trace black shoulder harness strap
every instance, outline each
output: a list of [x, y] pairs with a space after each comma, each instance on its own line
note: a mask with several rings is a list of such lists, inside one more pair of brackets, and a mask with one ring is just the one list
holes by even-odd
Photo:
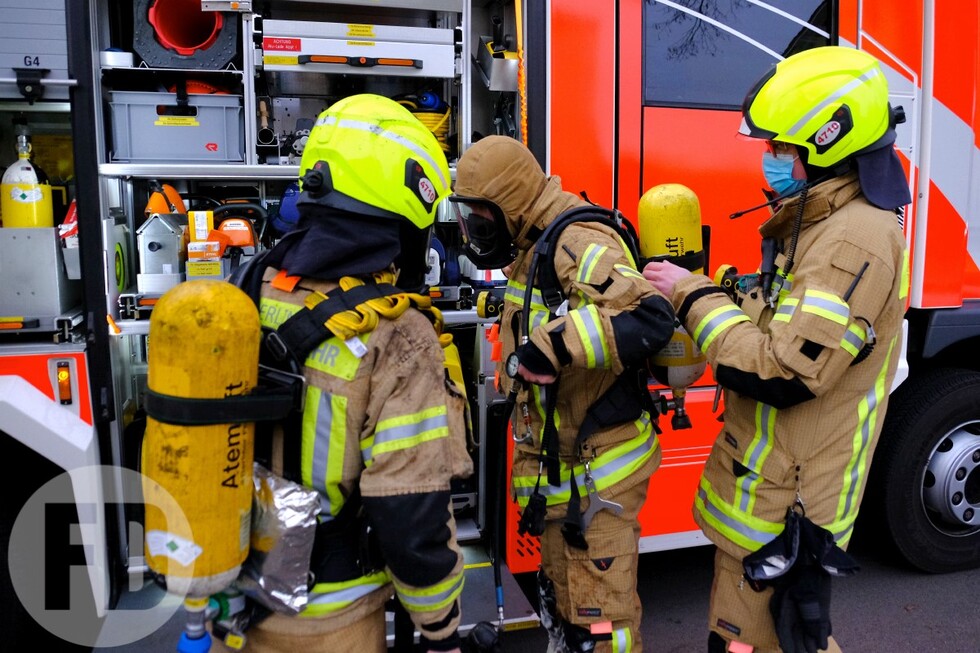
[[[610, 227], [621, 236], [635, 262], [639, 262], [638, 238], [632, 224], [618, 211], [594, 205], [573, 208], [559, 215], [545, 229], [537, 240], [529, 269], [527, 290], [524, 305], [524, 321], [528, 320], [531, 291], [530, 285], [535, 285], [539, 288], [546, 306], [553, 312], [564, 299], [564, 290], [558, 282], [554, 269], [554, 260], [557, 244], [564, 229], [576, 222], [596, 222]], [[525, 328], [523, 335], [527, 336], [529, 331]]]
[[331, 317], [345, 311], [354, 309], [366, 301], [404, 293], [404, 291], [391, 284], [366, 284], [345, 290], [338, 289], [330, 292], [328, 299], [320, 302], [311, 309], [303, 307], [281, 324], [277, 329], [268, 331], [266, 335], [266, 342], [273, 354], [291, 354], [300, 364], [326, 338], [335, 334], [325, 325]]
[[[519, 344], [523, 344], [529, 336], [531, 299], [534, 287], [538, 287], [544, 303], [554, 318], [554, 313], [564, 300], [564, 290], [559, 283], [554, 268], [554, 260], [557, 244], [564, 229], [576, 222], [595, 222], [611, 228], [620, 236], [635, 264], [639, 264], [640, 258], [637, 234], [631, 223], [618, 211], [594, 205], [573, 208], [561, 214], [545, 228], [537, 240], [529, 269], [524, 297]], [[576, 442], [579, 446], [600, 429], [638, 419], [643, 410], [648, 410], [655, 429], [658, 411], [636, 370], [627, 370], [597, 401], [590, 406], [576, 436]], [[546, 419], [543, 429], [540, 458], [547, 471], [549, 485], [560, 485], [557, 431], [553, 415], [558, 387], [556, 381], [547, 392]], [[573, 473], [570, 479], [570, 500], [562, 533], [569, 545], [581, 549], [589, 548], [581, 530], [581, 510], [577, 484]]]

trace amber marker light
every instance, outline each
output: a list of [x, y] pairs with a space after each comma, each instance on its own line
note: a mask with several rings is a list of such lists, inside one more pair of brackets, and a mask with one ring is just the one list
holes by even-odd
[[349, 58], [345, 56], [327, 55], [309, 55], [309, 62], [313, 63], [336, 64], [345, 64], [349, 63]]
[[404, 67], [421, 67], [420, 62], [412, 59], [390, 58], [378, 58], [376, 61], [377, 65]]
[[69, 362], [65, 361], [58, 361], [56, 368], [56, 375], [59, 398], [61, 405], [68, 405], [73, 403], [71, 384], [71, 378]]

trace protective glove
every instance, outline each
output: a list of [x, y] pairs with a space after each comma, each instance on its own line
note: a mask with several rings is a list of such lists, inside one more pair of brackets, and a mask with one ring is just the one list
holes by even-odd
[[814, 653], [827, 647], [831, 629], [830, 615], [831, 581], [833, 576], [849, 576], [858, 572], [859, 566], [850, 556], [836, 545], [832, 534], [790, 507], [787, 512], [785, 528], [781, 534], [755, 552], [743, 558], [743, 569], [751, 587], [759, 592], [770, 586], [775, 589], [769, 605], [781, 647], [785, 653]]
[[454, 631], [450, 636], [442, 640], [434, 641], [427, 639], [424, 634], [420, 634], [418, 650], [422, 653], [435, 652], [459, 651], [461, 642], [457, 631]]
[[515, 352], [519, 361], [529, 371], [534, 374], [547, 376], [558, 374], [551, 362], [543, 352], [533, 342], [528, 342], [516, 348]]
[[464, 650], [468, 653], [501, 653], [499, 639], [499, 635], [495, 626], [489, 622], [478, 622], [466, 637], [466, 646]]
[[816, 653], [827, 648], [832, 629], [830, 618], [831, 582], [832, 577], [820, 567], [808, 565], [798, 567], [776, 586], [769, 604], [780, 646], [785, 653]]

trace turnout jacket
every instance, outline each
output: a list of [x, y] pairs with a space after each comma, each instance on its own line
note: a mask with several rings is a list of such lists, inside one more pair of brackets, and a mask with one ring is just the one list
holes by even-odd
[[902, 325], [908, 281], [908, 264], [904, 237], [895, 213], [874, 208], [863, 196], [855, 172], [813, 186], [805, 200], [793, 267], [786, 271], [792, 228], [801, 198], [788, 201], [759, 229], [763, 237], [776, 238], [778, 299], [774, 307], [765, 302], [753, 275], [741, 279], [740, 305], [700, 274], [685, 278], [676, 284], [672, 300], [680, 320], [708, 359], [724, 392], [724, 422], [700, 479], [693, 510], [695, 520], [718, 547], [738, 559], [762, 546], [782, 531], [787, 509], [799, 499], [811, 520], [832, 532], [839, 546], [846, 547], [852, 533], [901, 351]]
[[[581, 222], [566, 227], [558, 241], [555, 258], [555, 272], [568, 303], [562, 315], [551, 315], [538, 288], [531, 288], [530, 340], [560, 373], [557, 385], [546, 387], [528, 384], [519, 394], [518, 403], [527, 402], [532, 438], [515, 446], [512, 477], [514, 498], [523, 509], [535, 487], [546, 497], [549, 519], [563, 518], [571, 490], [570, 475], [574, 470], [578, 494], [585, 496], [584, 461], [588, 461], [598, 494], [609, 501], [637, 483], [646, 483], [662, 459], [654, 422], [657, 417], [644, 410], [637, 419], [601, 428], [580, 444], [575, 443], [588, 408], [609, 390], [628, 365], [641, 364], [669, 340], [673, 331], [673, 314], [669, 305], [642, 276], [615, 230], [597, 223]], [[531, 256], [531, 250], [519, 255], [506, 289], [500, 330], [504, 360], [516, 348]], [[547, 415], [545, 394], [558, 387], [554, 420], [558, 430], [561, 486], [549, 486], [546, 477], [538, 481], [541, 440]], [[524, 418], [518, 409], [513, 426], [517, 438], [525, 434]], [[500, 369], [498, 377], [512, 384]]]
[[[504, 374], [503, 363], [519, 343], [525, 292], [532, 292], [529, 320], [529, 341], [560, 375], [557, 383], [546, 387], [526, 383], [519, 394], [513, 427], [516, 438], [527, 434], [521, 406], [527, 405], [530, 437], [515, 445], [512, 479], [513, 497], [523, 510], [536, 486], [546, 499], [548, 519], [564, 518], [572, 489], [572, 472], [579, 496], [585, 496], [585, 462], [589, 463], [596, 490], [605, 499], [615, 501], [618, 494], [638, 483], [646, 483], [662, 458], [652, 415], [644, 410], [627, 420], [604, 425], [578, 445], [576, 441], [588, 409], [614, 384], [627, 367], [641, 365], [670, 339], [675, 325], [671, 304], [643, 278], [616, 229], [591, 221], [574, 222], [563, 229], [554, 247], [554, 268], [557, 284], [568, 302], [551, 314], [538, 287], [529, 288], [528, 274], [537, 241], [548, 226], [568, 210], [590, 205], [577, 196], [562, 190], [559, 177], [545, 175], [531, 153], [515, 139], [492, 135], [472, 145], [458, 162], [455, 192], [460, 196], [489, 199], [501, 209], [518, 254], [509, 274], [500, 324], [502, 357], [497, 369], [503, 392], [510, 392], [513, 381]], [[538, 484], [542, 437], [547, 416], [545, 393], [557, 390], [554, 422], [557, 429], [560, 484], [551, 486], [543, 473]]]
[[[415, 626], [432, 641], [446, 638], [457, 628], [460, 617], [458, 599], [463, 583], [463, 557], [457, 543], [450, 497], [450, 479], [468, 476], [473, 468], [466, 447], [466, 399], [446, 373], [442, 348], [432, 323], [420, 311], [409, 307], [395, 319], [381, 318], [374, 329], [346, 342], [335, 336], [326, 339], [306, 358], [304, 370], [307, 386], [302, 424], [301, 467], [302, 482], [320, 492], [321, 523], [336, 519], [345, 504], [359, 493], [369, 526], [378, 537], [384, 563], [376, 572], [344, 578], [317, 579], [302, 616], [335, 619], [340, 628], [380, 608], [394, 593], [410, 614]], [[302, 277], [290, 292], [271, 283], [278, 270], [266, 269], [259, 312], [263, 327], [276, 328], [300, 308], [313, 290], [328, 293], [338, 285]]]

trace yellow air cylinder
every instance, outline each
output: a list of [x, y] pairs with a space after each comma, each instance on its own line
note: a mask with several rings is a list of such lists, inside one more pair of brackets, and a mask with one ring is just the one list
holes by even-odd
[[[254, 424], [249, 422], [187, 426], [164, 423], [149, 417], [142, 450], [142, 465], [145, 506], [145, 552], [150, 570], [163, 576], [169, 591], [187, 596], [206, 597], [227, 587], [237, 576], [249, 550], [251, 508]], [[221, 398], [249, 393], [257, 384], [260, 332], [258, 313], [253, 301], [237, 287], [224, 281], [195, 280], [178, 284], [162, 296], [151, 313], [148, 344], [148, 388], [156, 393], [184, 398]], [[174, 498], [184, 517], [165, 514], [167, 503], [164, 491]]]
[[0, 180], [0, 212], [2, 216], [3, 226], [21, 228], [54, 227], [51, 185], [39, 179], [35, 166], [30, 161], [31, 147], [25, 134], [19, 134], [17, 141], [18, 159], [7, 168]]
[[[682, 265], [695, 273], [703, 273], [703, 259], [699, 199], [692, 190], [680, 184], [668, 183], [655, 186], [644, 193], [639, 202], [638, 209], [640, 252], [643, 259], [664, 260]], [[671, 388], [674, 407], [672, 426], [675, 430], [692, 427], [684, 406], [686, 390], [702, 376], [706, 368], [706, 359], [681, 325], [677, 322], [671, 341], [648, 361], [651, 373], [658, 382]], [[696, 263], [698, 255], [702, 255], [700, 264]]]

